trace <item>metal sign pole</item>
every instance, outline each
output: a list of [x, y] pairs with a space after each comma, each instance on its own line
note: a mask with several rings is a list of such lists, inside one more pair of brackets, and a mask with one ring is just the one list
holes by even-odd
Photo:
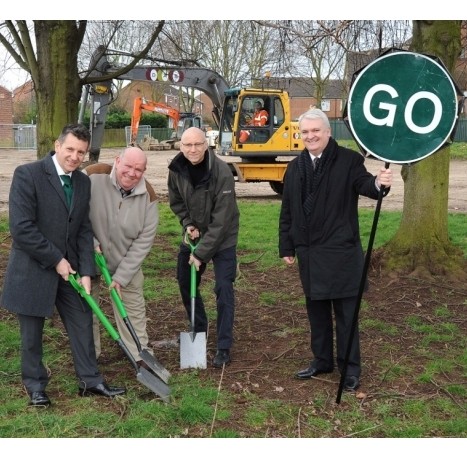
[[[349, 333], [345, 357], [343, 368], [342, 367], [340, 382], [336, 399], [336, 404], [340, 403], [342, 394], [347, 371], [349, 357], [355, 333], [356, 326], [357, 326], [361, 301], [363, 294], [372, 253], [373, 245], [380, 213], [384, 190], [385, 186], [381, 186], [380, 189], [374, 216], [372, 228], [369, 239], [367, 251], [365, 256], [365, 260], [359, 289], [350, 331]], [[385, 169], [389, 168], [389, 163], [385, 163]]]

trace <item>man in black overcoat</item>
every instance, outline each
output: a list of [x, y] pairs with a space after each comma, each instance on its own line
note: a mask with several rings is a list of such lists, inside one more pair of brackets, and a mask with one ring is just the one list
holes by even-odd
[[[382, 168], [378, 175], [374, 176], [365, 169], [363, 156], [356, 152], [339, 146], [331, 136], [330, 124], [326, 114], [319, 109], [311, 109], [299, 117], [299, 125], [305, 149], [299, 156], [289, 163], [285, 177], [279, 225], [279, 254], [288, 265], [292, 265], [297, 257], [300, 277], [306, 300], [307, 313], [311, 330], [311, 348], [314, 358], [308, 367], [295, 375], [300, 379], [308, 379], [323, 373], [331, 373], [334, 367], [333, 330], [333, 311], [336, 325], [337, 368], [343, 371], [346, 349], [358, 296], [364, 263], [364, 255], [360, 239], [358, 217], [358, 204], [359, 194], [377, 200], [380, 189], [384, 189], [383, 196], [387, 194], [392, 181], [391, 169]], [[347, 367], [344, 389], [352, 391], [358, 389], [361, 370], [358, 324], [354, 336]]]

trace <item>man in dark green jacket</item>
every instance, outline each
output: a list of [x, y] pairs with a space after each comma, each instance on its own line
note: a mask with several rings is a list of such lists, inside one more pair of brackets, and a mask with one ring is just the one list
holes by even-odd
[[[287, 166], [279, 225], [279, 254], [288, 265], [292, 265], [298, 257], [299, 272], [306, 300], [307, 312], [311, 330], [311, 347], [314, 357], [309, 367], [295, 374], [298, 379], [308, 379], [321, 373], [331, 373], [334, 367], [333, 346], [333, 327], [332, 312], [334, 312], [336, 324], [337, 364], [339, 371], [343, 370], [347, 344], [363, 271], [364, 257], [359, 233], [358, 212], [358, 200], [361, 195], [377, 200], [379, 191], [384, 186], [384, 195], [388, 194], [392, 179], [391, 171], [383, 167], [377, 177], [366, 171], [363, 155], [339, 146], [332, 137], [329, 122], [325, 113], [318, 109], [312, 109], [303, 114], [299, 119], [300, 132], [306, 149]], [[359, 338], [357, 326], [351, 349], [344, 384], [345, 390], [357, 390], [361, 371]]]
[[183, 228], [183, 236], [188, 235], [191, 241], [198, 242], [194, 255], [182, 241], [178, 255], [177, 276], [181, 295], [189, 320], [191, 315], [190, 296], [190, 275], [191, 264], [195, 264], [197, 272], [197, 291], [195, 303], [195, 332], [207, 332], [208, 322], [203, 301], [198, 287], [207, 264], [212, 260], [214, 268], [217, 311], [217, 351], [213, 361], [213, 366], [219, 368], [231, 361], [230, 351], [232, 344], [235, 301], [233, 284], [235, 280], [237, 263], [236, 254], [239, 226], [239, 212], [236, 200], [234, 177], [228, 165], [209, 150], [204, 132], [193, 126], [184, 132], [181, 139], [181, 151], [172, 161], [169, 166], [168, 188], [170, 207], [180, 221]]

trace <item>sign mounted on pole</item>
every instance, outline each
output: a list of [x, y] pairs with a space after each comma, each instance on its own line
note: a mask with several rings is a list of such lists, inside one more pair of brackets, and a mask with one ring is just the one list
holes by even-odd
[[369, 154], [387, 162], [402, 163], [410, 163], [418, 161], [432, 154], [452, 140], [457, 122], [459, 110], [459, 92], [450, 75], [441, 63], [429, 56], [403, 51], [398, 51], [382, 55], [355, 74], [344, 116], [348, 123], [351, 132], [360, 147]]

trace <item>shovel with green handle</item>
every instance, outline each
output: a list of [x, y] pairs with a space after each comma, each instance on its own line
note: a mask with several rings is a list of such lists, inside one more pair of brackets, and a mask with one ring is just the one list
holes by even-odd
[[[123, 303], [116, 289], [111, 287], [110, 294], [112, 299], [117, 308], [120, 315], [136, 344], [139, 355], [143, 362], [147, 364], [151, 371], [152, 371], [161, 379], [166, 383], [168, 383], [171, 374], [153, 355], [151, 355], [147, 349], [143, 349], [138, 337], [133, 327], [126, 311]], [[105, 283], [110, 287], [112, 280], [110, 273], [108, 269], [105, 257], [102, 253], [95, 252], [95, 261], [103, 276]]]
[[[194, 368], [207, 369], [207, 355], [206, 332], [195, 332], [195, 304], [197, 287], [196, 280], [196, 267], [194, 263], [191, 266], [190, 288], [191, 310], [191, 315], [190, 332], [180, 332], [180, 369]], [[188, 234], [186, 234], [183, 242], [189, 246], [192, 254], [196, 250], [197, 244], [195, 244], [189, 239]]]
[[164, 402], [169, 403], [170, 401], [170, 390], [169, 386], [155, 375], [144, 368], [138, 366], [135, 360], [121, 339], [120, 336], [101, 309], [92, 296], [88, 294], [82, 285], [78, 281], [78, 275], [69, 275], [69, 281], [72, 286], [87, 303], [114, 341], [118, 344], [132, 364], [136, 372], [137, 380], [159, 396]]

